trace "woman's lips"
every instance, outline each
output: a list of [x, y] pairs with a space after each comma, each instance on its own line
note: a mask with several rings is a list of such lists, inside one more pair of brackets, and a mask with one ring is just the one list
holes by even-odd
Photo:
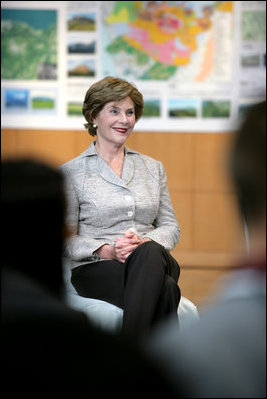
[[124, 128], [113, 128], [114, 130], [120, 133], [126, 134], [124, 133], [126, 133], [128, 129]]

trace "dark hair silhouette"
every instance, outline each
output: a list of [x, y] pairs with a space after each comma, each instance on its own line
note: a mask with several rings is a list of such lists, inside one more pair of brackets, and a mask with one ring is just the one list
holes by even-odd
[[236, 134], [233, 145], [230, 158], [230, 170], [237, 193], [238, 200], [241, 213], [247, 223], [254, 222], [258, 222], [260, 218], [265, 217], [266, 207], [266, 100], [250, 108], [246, 115], [242, 125]]
[[62, 283], [62, 272], [61, 263], [63, 240], [64, 199], [63, 188], [63, 178], [58, 171], [43, 163], [28, 159], [2, 161], [1, 172], [1, 195], [2, 217], [1, 229], [2, 237], [2, 265], [18, 269], [59, 295]]

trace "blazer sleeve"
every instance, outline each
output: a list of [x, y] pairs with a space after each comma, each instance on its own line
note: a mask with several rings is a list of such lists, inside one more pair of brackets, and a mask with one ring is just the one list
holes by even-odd
[[159, 181], [160, 193], [160, 198], [159, 207], [158, 211], [157, 216], [154, 222], [155, 229], [146, 234], [145, 236], [163, 245], [166, 249], [170, 251], [174, 249], [179, 240], [180, 236], [180, 227], [176, 218], [171, 199], [167, 183], [167, 176], [163, 165], [160, 161]]
[[91, 238], [79, 235], [79, 206], [78, 189], [73, 183], [72, 179], [67, 169], [63, 169], [66, 204], [66, 213], [65, 222], [68, 227], [70, 235], [65, 241], [64, 254], [69, 257], [74, 261], [97, 261], [100, 259], [98, 255], [93, 253], [95, 251], [107, 242], [100, 242], [99, 240], [95, 240]]

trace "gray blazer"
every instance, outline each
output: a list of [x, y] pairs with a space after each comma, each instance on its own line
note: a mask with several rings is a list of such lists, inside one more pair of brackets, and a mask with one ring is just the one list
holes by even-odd
[[71, 259], [71, 268], [90, 262], [101, 260], [94, 252], [104, 244], [113, 244], [115, 238], [122, 236], [127, 229], [132, 228], [141, 238], [148, 237], [164, 246], [167, 250], [171, 251], [177, 243], [180, 235], [180, 229], [172, 205], [167, 185], [167, 177], [162, 163], [150, 157], [126, 148], [122, 175], [121, 179], [97, 153], [95, 147], [95, 142], [92, 142], [88, 149], [72, 160], [60, 166], [65, 178], [65, 191], [67, 199], [67, 223], [73, 234], [66, 242], [66, 253]]

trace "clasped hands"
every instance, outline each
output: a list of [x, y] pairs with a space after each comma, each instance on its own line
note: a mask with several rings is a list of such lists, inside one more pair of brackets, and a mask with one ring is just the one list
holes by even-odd
[[124, 263], [130, 254], [140, 245], [145, 242], [151, 240], [148, 238], [141, 238], [135, 233], [131, 230], [127, 230], [123, 236], [116, 238], [113, 245], [105, 244], [95, 252], [103, 259], [114, 259], [120, 262]]

